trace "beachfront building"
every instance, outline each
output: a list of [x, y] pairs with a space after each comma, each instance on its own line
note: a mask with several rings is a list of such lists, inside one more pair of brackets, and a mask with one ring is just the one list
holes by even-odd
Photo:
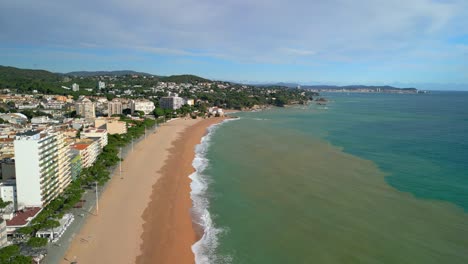
[[135, 111], [143, 111], [145, 115], [147, 115], [151, 113], [155, 108], [155, 106], [153, 102], [145, 99], [141, 99], [137, 100], [132, 100], [130, 103], [130, 107], [132, 115]]
[[82, 164], [81, 157], [78, 153], [74, 152], [72, 152], [71, 157], [71, 162], [70, 160], [71, 168], [71, 176], [72, 180], [74, 180], [79, 177], [80, 174], [82, 169]]
[[61, 132], [33, 131], [29, 131], [17, 135], [14, 142], [17, 197], [18, 208], [29, 207], [42, 207], [46, 205], [60, 194], [67, 187], [71, 180], [70, 173], [70, 161], [68, 144], [66, 144], [65, 137]]
[[87, 98], [82, 98], [77, 101], [75, 105], [76, 113], [78, 115], [84, 118], [94, 118], [96, 117], [95, 112], [95, 105], [92, 101]]
[[222, 108], [214, 107], [210, 107], [208, 110], [208, 112], [210, 115], [217, 116], [224, 116], [224, 113]]
[[0, 217], [0, 249], [6, 246], [7, 246], [7, 232], [6, 221]]
[[106, 123], [106, 130], [107, 130], [109, 134], [126, 134], [127, 132], [127, 126], [126, 122], [122, 121], [114, 120], [110, 120], [110, 121]]
[[118, 118], [96, 118], [94, 124], [96, 128], [106, 129], [108, 134], [123, 134], [127, 133], [127, 126], [126, 122], [122, 121], [121, 120], [120, 122]]
[[166, 109], [170, 109], [175, 110], [180, 108], [185, 104], [185, 100], [182, 98], [177, 95], [179, 94], [174, 94], [174, 96], [170, 95], [170, 96], [160, 98], [159, 103], [161, 108]]
[[108, 138], [107, 134], [108, 134], [106, 129], [94, 128], [86, 128], [88, 129], [84, 129], [81, 133], [81, 138], [88, 138], [97, 140], [100, 147], [102, 150], [108, 143]]
[[97, 140], [89, 139], [83, 139], [76, 143], [77, 144], [72, 145], [71, 150], [74, 155], [78, 155], [80, 156], [81, 168], [87, 168], [92, 166], [101, 152], [102, 150]]
[[118, 101], [112, 101], [108, 103], [108, 116], [111, 117], [113, 115], [121, 115], [123, 111], [123, 107], [122, 102]]

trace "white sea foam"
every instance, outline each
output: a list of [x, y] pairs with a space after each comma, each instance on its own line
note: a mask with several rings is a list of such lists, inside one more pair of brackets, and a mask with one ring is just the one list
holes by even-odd
[[219, 234], [223, 232], [223, 229], [214, 225], [212, 217], [209, 211], [209, 200], [207, 196], [207, 190], [211, 179], [204, 173], [210, 162], [206, 156], [210, 143], [212, 135], [221, 124], [229, 121], [238, 120], [236, 119], [228, 119], [218, 124], [213, 125], [208, 128], [208, 133], [201, 139], [201, 143], [195, 147], [195, 157], [192, 164], [196, 171], [189, 176], [192, 181], [190, 185], [191, 187], [191, 197], [193, 205], [192, 210], [195, 222], [203, 228], [203, 235], [201, 239], [192, 245], [192, 250], [195, 256], [195, 263], [198, 264], [221, 263], [230, 263], [231, 259], [228, 257], [221, 258], [215, 255], [215, 251], [218, 245], [218, 240]]

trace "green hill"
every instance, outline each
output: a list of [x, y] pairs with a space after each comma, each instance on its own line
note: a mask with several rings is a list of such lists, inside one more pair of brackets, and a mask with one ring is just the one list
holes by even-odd
[[132, 75], [153, 76], [152, 74], [142, 72], [138, 72], [129, 70], [122, 70], [118, 71], [78, 71], [66, 73], [63, 75], [71, 76], [84, 77], [105, 76], [119, 76]]
[[165, 77], [161, 77], [159, 80], [163, 82], [167, 82], [184, 83], [191, 83], [206, 82], [210, 82], [210, 80], [198, 76], [192, 75], [173, 75], [171, 76]]
[[22, 69], [6, 66], [0, 66], [0, 80], [5, 81], [14, 81], [20, 79], [29, 80], [52, 81], [58, 81], [62, 78], [60, 76], [54, 73], [44, 70]]
[[59, 87], [60, 82], [62, 78], [60, 75], [47, 71], [43, 70], [21, 69], [13, 67], [0, 66], [0, 88], [15, 88], [21, 91], [28, 91], [37, 90], [40, 92], [46, 93], [51, 92]]

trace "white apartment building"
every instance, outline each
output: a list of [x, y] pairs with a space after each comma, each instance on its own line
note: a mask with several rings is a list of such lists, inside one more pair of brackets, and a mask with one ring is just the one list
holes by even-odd
[[161, 108], [166, 109], [170, 109], [175, 110], [180, 108], [185, 104], [185, 100], [183, 98], [179, 97], [176, 95], [177, 96], [172, 96], [164, 97], [160, 98], [159, 103]]
[[100, 148], [103, 149], [108, 143], [108, 134], [106, 129], [92, 128], [87, 128], [81, 132], [81, 138], [88, 138], [97, 140], [98, 143]]
[[123, 106], [121, 102], [119, 101], [112, 101], [108, 103], [108, 116], [111, 117], [113, 115], [118, 115], [122, 114], [123, 110]]
[[73, 83], [72, 86], [72, 91], [76, 91], [74, 92], [79, 91], [79, 85], [75, 83]]
[[16, 207], [17, 199], [17, 195], [16, 184], [15, 180], [7, 180], [9, 181], [1, 182], [0, 185], [0, 198], [5, 202], [12, 202], [13, 205], [15, 209]]
[[82, 168], [87, 168], [93, 165], [102, 150], [97, 140], [87, 139], [79, 142], [71, 146], [71, 152], [80, 155]]
[[99, 81], [98, 84], [98, 88], [100, 89], [104, 89], [106, 87], [105, 82], [101, 81]]
[[92, 101], [87, 98], [83, 98], [79, 100], [78, 100], [75, 105], [76, 110], [76, 114], [79, 115], [84, 118], [94, 118], [96, 117], [95, 112], [95, 105]]
[[18, 209], [26, 207], [42, 207], [46, 205], [60, 194], [68, 185], [71, 181], [70, 160], [70, 155], [68, 146], [65, 141], [65, 136], [60, 132], [51, 132], [29, 131], [22, 134], [17, 135], [14, 142], [16, 179], [17, 197]]
[[132, 115], [135, 111], [143, 111], [145, 114], [146, 115], [150, 114], [155, 108], [155, 106], [153, 102], [145, 99], [140, 99], [142, 100], [132, 100], [130, 103], [130, 107]]

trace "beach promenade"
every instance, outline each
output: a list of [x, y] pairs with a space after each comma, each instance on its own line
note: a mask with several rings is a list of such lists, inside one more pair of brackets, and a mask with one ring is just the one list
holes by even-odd
[[[74, 261], [81, 263], [193, 263], [194, 259], [191, 246], [197, 239], [192, 227], [190, 212], [191, 203], [190, 196], [190, 180], [188, 176], [193, 170], [191, 164], [194, 154], [194, 147], [205, 133], [207, 127], [222, 120], [221, 118], [203, 119], [178, 119], [160, 126], [156, 132], [148, 135], [146, 139], [135, 145], [134, 151], [130, 153], [122, 163], [122, 178], [117, 170], [102, 194], [99, 203], [99, 213], [88, 217], [82, 229], [75, 235], [67, 252], [61, 263], [67, 263]], [[159, 237], [152, 239], [147, 236], [155, 234]], [[174, 258], [178, 258], [177, 262], [173, 262]]]

